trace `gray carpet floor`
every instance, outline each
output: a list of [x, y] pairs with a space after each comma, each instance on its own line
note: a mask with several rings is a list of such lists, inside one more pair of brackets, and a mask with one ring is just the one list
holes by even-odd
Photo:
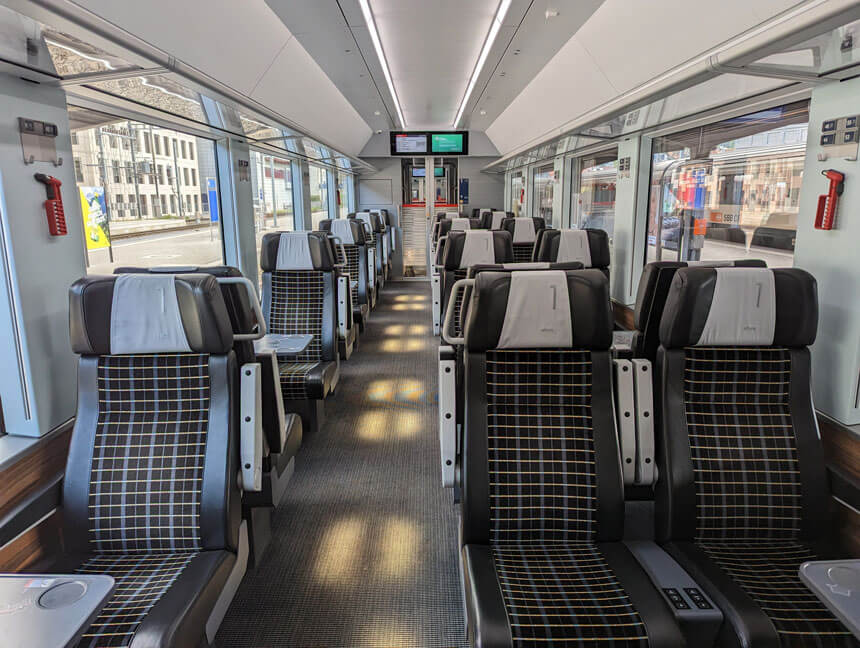
[[436, 415], [437, 342], [431, 332], [429, 283], [421, 281], [388, 282], [360, 340], [360, 349], [341, 365], [341, 378], [336, 393], [326, 401], [326, 422], [318, 434], [307, 434], [297, 458], [296, 471], [273, 520], [273, 538], [260, 567], [247, 574], [216, 638], [216, 646], [227, 647], [457, 647], [466, 645], [457, 560], [457, 514], [449, 491], [441, 486]]

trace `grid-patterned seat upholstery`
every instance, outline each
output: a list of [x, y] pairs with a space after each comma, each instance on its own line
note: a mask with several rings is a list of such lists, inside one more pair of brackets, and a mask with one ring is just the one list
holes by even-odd
[[378, 213], [364, 212], [347, 214], [349, 219], [356, 219], [364, 223], [365, 231], [367, 238], [367, 245], [371, 247], [374, 251], [375, 265], [375, 280], [377, 285], [381, 287], [384, 283], [387, 271], [387, 260], [384, 247], [384, 239], [386, 235], [386, 227], [383, 223]]
[[361, 306], [369, 304], [368, 291], [368, 273], [365, 229], [357, 219], [345, 219], [338, 221], [324, 220], [319, 223], [320, 230], [338, 237], [346, 258], [346, 273], [350, 278], [350, 287], [353, 310], [361, 316], [362, 312]]
[[293, 232], [290, 236], [306, 247], [306, 265], [299, 267], [283, 267], [302, 265], [297, 262], [278, 261], [279, 247], [284, 244], [280, 233], [267, 234], [263, 238], [261, 250], [261, 266], [263, 270], [263, 310], [269, 333], [285, 335], [312, 335], [311, 342], [305, 350], [286, 359], [279, 359], [281, 388], [284, 401], [323, 399], [331, 389], [332, 372], [336, 371], [337, 350], [335, 270], [331, 244], [324, 232]]
[[[672, 283], [660, 331], [662, 347], [657, 351], [664, 392], [681, 393], [681, 399], [664, 399], [664, 451], [658, 459], [661, 471], [672, 470], [677, 482], [658, 491], [658, 530], [669, 551], [692, 570], [706, 575], [702, 582], [723, 609], [736, 609], [723, 628], [725, 645], [735, 645], [733, 634], [751, 637], [752, 645], [794, 647], [845, 647], [858, 645], [850, 633], [800, 580], [797, 571], [804, 561], [831, 558], [827, 532], [827, 505], [823, 463], [809, 393], [809, 352], [804, 348], [814, 340], [817, 315], [814, 279], [800, 270], [698, 268], [679, 268]], [[775, 317], [772, 344], [699, 344], [705, 320], [698, 321], [713, 309], [727, 306], [726, 300], [712, 303], [717, 274], [728, 271], [757, 273], [774, 278]], [[745, 321], [745, 298], [728, 299], [728, 304], [740, 310], [739, 321]], [[748, 611], [750, 599], [757, 610]]]
[[[475, 644], [516, 646], [679, 646], [684, 643], [668, 609], [630, 553], [620, 542], [623, 526], [623, 498], [611, 406], [610, 358], [611, 328], [607, 279], [598, 271], [485, 272], [477, 274], [465, 329], [467, 402], [463, 465], [463, 514], [464, 562], [470, 634]], [[507, 309], [549, 275], [567, 285], [570, 304], [577, 303], [576, 316], [566, 315], [568, 328], [580, 317], [593, 322], [581, 334], [571, 333], [570, 347], [543, 347], [512, 341], [509, 327], [519, 316]], [[541, 301], [526, 301], [522, 307], [528, 312], [552, 305], [555, 296]], [[517, 289], [518, 275], [530, 274], [533, 282]], [[494, 586], [500, 600], [493, 604]]]
[[[159, 638], [164, 646], [199, 645], [205, 629], [196, 620], [208, 618], [215, 596], [223, 588], [236, 560], [240, 506], [237, 483], [236, 432], [233, 428], [233, 377], [238, 372], [232, 346], [232, 327], [218, 284], [212, 275], [89, 277], [73, 284], [70, 302], [71, 337], [74, 350], [80, 354], [78, 408], [63, 489], [62, 511], [64, 551], [51, 569], [59, 573], [108, 574], [117, 582], [110, 600], [81, 638], [80, 647], [131, 646], [137, 633]], [[186, 333], [187, 350], [157, 352], [158, 333], [148, 336], [149, 347], [137, 350], [127, 348], [111, 353], [121, 342], [111, 338], [112, 315], [122, 302], [112, 302], [116, 284], [144, 277], [144, 281], [167, 281], [175, 284], [178, 317], [199, 326], [199, 334]]]

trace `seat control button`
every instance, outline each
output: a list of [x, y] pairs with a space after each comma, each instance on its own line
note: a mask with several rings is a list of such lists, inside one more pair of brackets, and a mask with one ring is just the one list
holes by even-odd
[[699, 589], [695, 588], [684, 588], [684, 590], [696, 606], [700, 609], [712, 609], [712, 606], [702, 594]]
[[682, 610], [689, 609], [689, 606], [680, 594], [678, 590], [674, 588], [663, 588], [663, 592], [664, 592], [675, 609]]

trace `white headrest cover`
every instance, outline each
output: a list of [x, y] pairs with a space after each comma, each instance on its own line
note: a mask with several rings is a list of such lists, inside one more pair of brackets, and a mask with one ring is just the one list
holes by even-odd
[[471, 230], [471, 222], [469, 218], [461, 218], [460, 217], [451, 219], [451, 231], [460, 231]]
[[698, 341], [697, 346], [728, 346], [732, 345], [751, 346], [768, 346], [773, 343], [776, 313], [774, 276], [771, 270], [764, 268], [717, 268], [716, 273], [716, 282], [713, 296], [705, 326]]
[[187, 352], [191, 351], [181, 318], [173, 275], [133, 274], [124, 274], [116, 277], [112, 300], [110, 346], [112, 354], [133, 354]]
[[355, 240], [352, 231], [351, 225], [348, 219], [337, 219], [331, 221], [331, 233], [335, 236], [341, 239], [341, 241], [344, 245], [351, 244], [355, 244]]
[[533, 218], [524, 217], [519, 218], [515, 218], [513, 238], [513, 244], [528, 243], [534, 243], [536, 236]]
[[573, 262], [581, 262], [585, 268], [592, 267], [590, 247], [588, 239], [588, 233], [584, 230], [573, 230], [561, 230], [558, 252], [556, 262], [562, 263]]
[[504, 321], [497, 348], [503, 349], [552, 348], [570, 348], [572, 343], [571, 308], [567, 284], [567, 277], [565, 271], [526, 271], [512, 273]]
[[502, 221], [507, 217], [506, 212], [497, 211], [493, 212], [492, 221], [490, 229], [497, 230], [501, 228]]
[[460, 213], [458, 212], [444, 212], [444, 217], [453, 219], [458, 218], [460, 217]]
[[462, 268], [467, 268], [473, 265], [486, 264], [494, 264], [496, 261], [494, 247], [494, 241], [492, 232], [484, 230], [467, 231], [459, 267]]
[[483, 208], [479, 210], [479, 216], [481, 217], [486, 213], [491, 213], [492, 211], [491, 209]]
[[300, 231], [298, 232], [285, 232], [280, 235], [276, 265], [276, 270], [313, 270], [314, 268], [308, 242], [307, 232]]
[[548, 270], [551, 264], [548, 262], [520, 262], [516, 263], [506, 263], [502, 264], [504, 269], [515, 270]]

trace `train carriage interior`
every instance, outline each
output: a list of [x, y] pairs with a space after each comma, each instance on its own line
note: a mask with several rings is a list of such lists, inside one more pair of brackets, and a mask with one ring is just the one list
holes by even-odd
[[5, 648], [860, 648], [860, 3], [856, 0], [148, 0], [0, 0], [0, 644]]

